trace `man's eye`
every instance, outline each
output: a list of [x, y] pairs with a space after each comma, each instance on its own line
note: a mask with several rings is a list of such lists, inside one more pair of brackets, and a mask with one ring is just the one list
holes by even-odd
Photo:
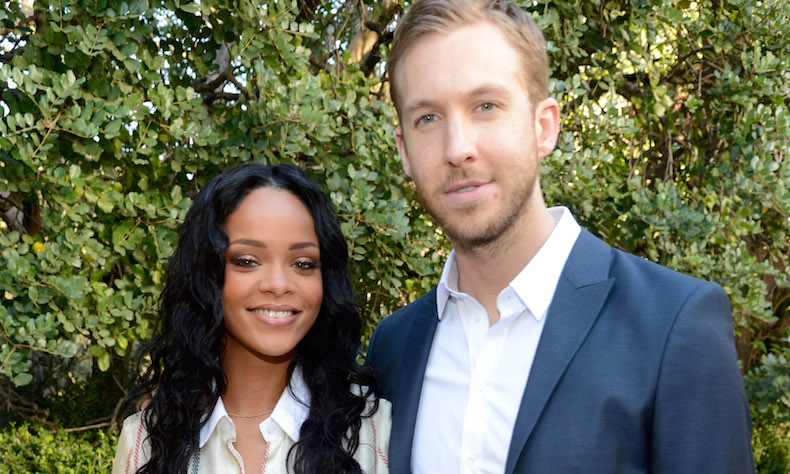
[[492, 103], [484, 103], [479, 106], [479, 108], [480, 110], [485, 112], [494, 110], [496, 107], [496, 105]]
[[436, 116], [433, 114], [427, 114], [419, 118], [418, 123], [421, 124], [428, 124], [433, 122], [436, 120]]

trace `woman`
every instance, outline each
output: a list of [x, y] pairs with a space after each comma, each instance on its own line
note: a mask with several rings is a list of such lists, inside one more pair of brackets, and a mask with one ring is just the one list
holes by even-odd
[[297, 166], [286, 164], [273, 165], [247, 164], [229, 170], [208, 183], [197, 196], [184, 221], [175, 252], [168, 265], [155, 336], [141, 348], [150, 359], [136, 385], [127, 398], [128, 403], [144, 395], [153, 396], [143, 410], [125, 420], [115, 459], [113, 473], [193, 473], [256, 472], [335, 473], [386, 472], [391, 408], [388, 402], [375, 396], [372, 372], [355, 361], [361, 324], [347, 272], [347, 246], [326, 196]]

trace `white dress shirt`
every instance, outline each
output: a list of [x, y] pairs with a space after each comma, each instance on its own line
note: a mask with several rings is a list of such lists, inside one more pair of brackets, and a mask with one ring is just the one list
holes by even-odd
[[[270, 416], [258, 425], [267, 446], [261, 468], [258, 472], [268, 474], [287, 474], [287, 456], [290, 449], [299, 439], [301, 427], [308, 415], [310, 398], [309, 391], [300, 372], [297, 368], [291, 377], [290, 388], [283, 392]], [[187, 472], [191, 474], [244, 473], [242, 458], [233, 444], [236, 439], [235, 425], [228, 414], [220, 397], [199, 434], [199, 451], [189, 464]], [[363, 418], [359, 434], [359, 445], [353, 457], [365, 473], [388, 473], [387, 455], [391, 422], [391, 404], [386, 400], [380, 399], [378, 411], [371, 417]], [[141, 411], [125, 419], [117, 447], [112, 474], [133, 473], [150, 458], [150, 446], [145, 440], [147, 434], [141, 422]], [[351, 391], [360, 393], [359, 386], [352, 386]], [[368, 409], [372, 408], [372, 400], [368, 405]]]
[[458, 291], [458, 271], [453, 250], [445, 265], [437, 289], [437, 305], [439, 320], [424, 376], [413, 442], [412, 471], [417, 474], [456, 473], [503, 473], [513, 429], [550, 303], [554, 295], [562, 269], [581, 230], [567, 207], [548, 209], [557, 224], [542, 247], [526, 266], [497, 296], [497, 305], [500, 315], [499, 321], [490, 327], [487, 313], [479, 302], [467, 294]]

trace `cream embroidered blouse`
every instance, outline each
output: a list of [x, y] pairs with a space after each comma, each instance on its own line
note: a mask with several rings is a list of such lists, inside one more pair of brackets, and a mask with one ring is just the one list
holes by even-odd
[[[267, 451], [260, 470], [262, 474], [285, 474], [289, 472], [286, 467], [286, 460], [289, 449], [298, 441], [300, 429], [309, 412], [309, 393], [298, 369], [292, 376], [290, 390], [286, 389], [278, 401], [271, 415], [258, 426], [267, 445]], [[235, 427], [220, 398], [200, 433], [200, 449], [197, 456], [190, 461], [187, 473], [198, 474], [245, 473], [241, 456], [232, 445], [235, 440]], [[381, 398], [377, 412], [371, 417], [363, 418], [359, 435], [360, 443], [353, 457], [360, 465], [364, 473], [385, 474], [389, 472], [387, 455], [389, 444], [391, 421], [391, 403]], [[124, 421], [116, 452], [112, 474], [132, 474], [150, 458], [150, 447], [146, 440], [147, 435], [141, 421], [143, 416], [138, 412]], [[359, 386], [351, 386], [354, 392], [359, 393]], [[372, 402], [368, 402], [368, 409], [372, 409]]]

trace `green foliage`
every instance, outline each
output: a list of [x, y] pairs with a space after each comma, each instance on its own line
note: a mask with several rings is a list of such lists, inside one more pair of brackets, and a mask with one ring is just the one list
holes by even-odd
[[[28, 45], [0, 68], [3, 114], [0, 124], [0, 189], [6, 205], [26, 212], [20, 223], [6, 217], [0, 239], [3, 265], [0, 269], [0, 373], [21, 387], [34, 380], [30, 354], [45, 353], [64, 359], [89, 357], [101, 373], [129, 354], [136, 340], [148, 338], [167, 259], [175, 243], [177, 227], [201, 185], [226, 168], [245, 161], [290, 161], [302, 165], [330, 194], [350, 243], [356, 287], [369, 327], [424, 288], [435, 269], [415, 260], [425, 245], [433, 246], [433, 229], [410, 221], [421, 215], [410, 189], [404, 185], [392, 134], [393, 111], [370, 92], [380, 81], [364, 75], [354, 64], [334, 74], [310, 66], [311, 52], [304, 44], [316, 38], [312, 25], [295, 21], [296, 2], [284, 1], [239, 5], [218, 1], [186, 3], [107, 0], [97, 3], [68, 0], [55, 5], [35, 2], [36, 24], [32, 35], [19, 10], [3, 13]], [[217, 90], [211, 74], [221, 75]]]
[[755, 461], [759, 472], [770, 473], [783, 473], [790, 472], [790, 372], [788, 368], [790, 364], [790, 349], [786, 348], [779, 354], [770, 353], [763, 356], [760, 365], [745, 375], [747, 394], [751, 402], [753, 427], [753, 442]]
[[[400, 168], [393, 136], [394, 111], [386, 101], [388, 85], [376, 53], [386, 58], [386, 43], [401, 7], [398, 2], [345, 2], [280, 0], [264, 2], [141, 0], [35, 2], [32, 14], [12, 0], [0, 14], [0, 90], [0, 342], [0, 375], [17, 386], [40, 387], [49, 382], [31, 361], [44, 356], [67, 362], [52, 369], [54, 377], [89, 378], [93, 367], [103, 374], [124, 374], [134, 342], [148, 337], [166, 262], [175, 242], [177, 228], [199, 187], [222, 170], [248, 160], [297, 162], [328, 191], [350, 246], [354, 281], [368, 334], [380, 318], [424, 292], [437, 280], [448, 242], [422, 210]], [[542, 185], [549, 203], [569, 205], [581, 223], [613, 245], [687, 273], [721, 283], [732, 301], [738, 352], [750, 384], [759, 459], [777, 459], [786, 440], [787, 402], [769, 395], [784, 387], [790, 319], [790, 69], [790, 3], [782, 0], [523, 2], [546, 33], [552, 70], [551, 92], [563, 105], [563, 128], [557, 148], [544, 162]], [[356, 49], [361, 24], [381, 24], [380, 40], [359, 56]]]
[[778, 421], [757, 416], [753, 421], [752, 445], [756, 468], [756, 472], [762, 474], [784, 474], [790, 471], [790, 423]]
[[13, 425], [0, 432], [0, 474], [42, 473], [53, 474], [77, 474], [108, 473], [111, 469], [117, 441], [117, 433], [100, 430], [92, 430], [75, 433], [68, 433], [61, 429], [53, 433], [41, 425], [22, 424], [18, 426]]

